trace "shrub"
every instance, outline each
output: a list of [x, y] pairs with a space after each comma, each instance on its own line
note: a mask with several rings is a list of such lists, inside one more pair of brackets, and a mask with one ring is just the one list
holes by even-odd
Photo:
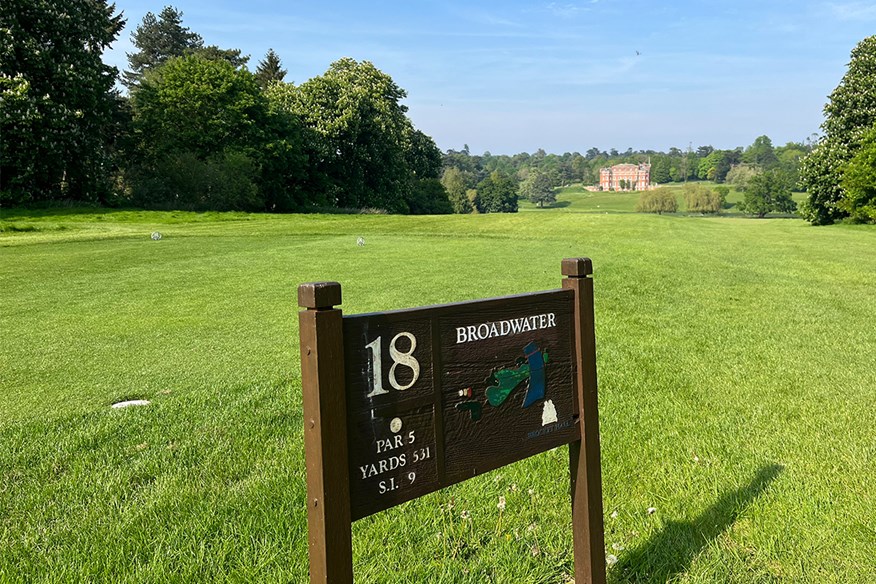
[[448, 197], [447, 191], [438, 179], [432, 178], [414, 180], [406, 199], [410, 214], [448, 214], [453, 212], [453, 208]]
[[[711, 213], [718, 213], [724, 205], [724, 198], [715, 190], [709, 189], [700, 184], [689, 183], [684, 186], [684, 198], [688, 212]], [[727, 189], [727, 187], [722, 188]]]
[[664, 188], [660, 188], [652, 191], [644, 191], [640, 196], [635, 209], [637, 212], [654, 213], [661, 214], [665, 212], [670, 213], [676, 212], [678, 206], [676, 196], [668, 189]]
[[260, 210], [262, 205], [257, 186], [258, 168], [246, 154], [234, 150], [203, 160], [188, 152], [165, 156], [152, 168], [138, 168], [133, 179], [133, 204], [149, 208], [192, 210], [228, 210], [251, 211]]

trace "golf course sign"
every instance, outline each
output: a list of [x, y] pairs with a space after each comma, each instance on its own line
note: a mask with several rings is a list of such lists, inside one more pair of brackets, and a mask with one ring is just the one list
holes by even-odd
[[299, 314], [308, 498], [309, 545], [312, 582], [352, 582], [351, 522], [497, 468], [569, 443], [576, 574], [583, 581], [604, 581], [603, 536], [591, 274], [590, 260], [577, 258], [563, 261], [563, 287], [555, 290], [435, 306], [356, 315], [341, 314], [341, 285], [335, 282], [303, 283], [299, 288]]

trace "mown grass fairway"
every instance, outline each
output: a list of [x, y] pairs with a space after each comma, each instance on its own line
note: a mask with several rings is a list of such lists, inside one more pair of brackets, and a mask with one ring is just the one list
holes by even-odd
[[[876, 230], [863, 227], [810, 227], [801, 221], [537, 211], [518, 214], [444, 217], [203, 215], [141, 212], [3, 214], [7, 230], [0, 234], [0, 581], [107, 581], [118, 582], [275, 581], [304, 582], [308, 573], [295, 289], [299, 282], [331, 279], [343, 283], [345, 312], [356, 313], [547, 289], [559, 286], [561, 258], [588, 254], [594, 261], [607, 554], [619, 559], [608, 571], [613, 581], [750, 582], [876, 582], [876, 428], [873, 308], [876, 304]], [[571, 560], [566, 448], [559, 448], [354, 524], [356, 582], [566, 582]], [[135, 398], [152, 400], [148, 407], [110, 410], [113, 401]], [[508, 502], [500, 521], [496, 502], [501, 494]]]

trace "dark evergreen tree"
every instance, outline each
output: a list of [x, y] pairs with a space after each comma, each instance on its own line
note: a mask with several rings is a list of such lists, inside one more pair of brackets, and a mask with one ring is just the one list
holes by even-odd
[[286, 70], [282, 69], [280, 59], [276, 52], [271, 47], [268, 51], [263, 60], [259, 62], [255, 72], [256, 78], [260, 86], [264, 89], [273, 82], [282, 82], [287, 74]]
[[196, 54], [208, 60], [221, 61], [227, 62], [235, 68], [243, 68], [249, 61], [249, 55], [241, 55], [241, 49], [222, 49], [215, 45], [211, 45], [204, 47], [198, 47], [187, 50], [185, 54]]
[[761, 135], [742, 153], [742, 161], [749, 164], [753, 164], [761, 168], [766, 170], [774, 168], [778, 165], [778, 160], [770, 138], [765, 135]]
[[725, 181], [728, 174], [733, 165], [741, 163], [741, 153], [739, 149], [721, 151], [722, 154], [715, 168], [714, 178], [715, 182], [721, 183]]
[[405, 198], [410, 214], [448, 214], [453, 212], [453, 207], [448, 197], [448, 194], [440, 181], [434, 178], [418, 179], [413, 183]]
[[113, 88], [118, 75], [116, 68], [104, 64], [100, 55], [117, 37], [124, 25], [121, 15], [115, 13], [115, 5], [99, 0], [84, 2], [58, 2], [50, 0], [4, 0], [0, 5], [0, 90], [0, 202], [17, 204], [63, 197], [76, 200], [105, 201], [109, 193], [109, 147], [115, 134], [114, 121], [118, 119], [119, 99]]
[[664, 184], [669, 182], [672, 180], [670, 175], [671, 161], [668, 155], [660, 155], [654, 157], [651, 170], [651, 181], [658, 184]]
[[478, 184], [477, 194], [480, 212], [487, 213], [508, 212], [512, 213], [518, 211], [517, 192], [518, 188], [516, 183], [513, 179], [503, 175], [498, 171], [494, 171], [485, 179]]
[[193, 50], [203, 48], [203, 39], [197, 33], [191, 32], [189, 28], [182, 26], [182, 12], [171, 6], [166, 6], [157, 17], [151, 12], [147, 12], [142, 21], [131, 35], [132, 43], [139, 51], [127, 54], [130, 70], [123, 72], [123, 83], [129, 88], [137, 87], [146, 73], [174, 57], [180, 57]]

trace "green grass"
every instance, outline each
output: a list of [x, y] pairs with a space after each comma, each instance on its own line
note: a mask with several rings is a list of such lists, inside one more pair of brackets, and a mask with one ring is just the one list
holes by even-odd
[[[586, 254], [594, 259], [607, 553], [619, 558], [609, 571], [612, 581], [749, 582], [876, 582], [876, 429], [873, 307], [876, 303], [876, 230], [862, 226], [810, 227], [801, 221], [563, 212], [563, 208], [507, 215], [431, 217], [365, 216], [280, 216], [94, 211], [3, 212], [4, 223], [35, 228], [0, 232], [0, 582], [306, 581], [307, 567], [304, 474], [295, 288], [301, 281], [336, 280], [344, 284], [344, 311], [356, 313], [556, 288], [561, 258]], [[562, 447], [363, 520], [353, 526], [356, 582], [565, 582], [572, 568], [566, 450]], [[112, 411], [109, 404], [128, 397], [153, 400], [147, 408]], [[610, 211], [623, 211], [620, 194], [604, 193]], [[508, 499], [500, 525], [496, 504], [500, 494]], [[590, 204], [571, 196], [567, 211]]]
[[[595, 213], [633, 213], [641, 192], [625, 192], [607, 191], [601, 192], [587, 191], [582, 184], [574, 184], [557, 190], [557, 201], [548, 207], [540, 208], [527, 200], [519, 200], [520, 211], [529, 211], [538, 212], [557, 211]], [[737, 204], [743, 200], [743, 193], [729, 185], [731, 189], [727, 199], [727, 205], [720, 215], [724, 217], [740, 217], [744, 215], [737, 209]], [[671, 183], [662, 187], [675, 192], [678, 202], [679, 214], [686, 214], [682, 183]], [[791, 196], [799, 205], [806, 197], [805, 193], [795, 193]], [[715, 183], [708, 181], [699, 182], [708, 187], [714, 187]]]

